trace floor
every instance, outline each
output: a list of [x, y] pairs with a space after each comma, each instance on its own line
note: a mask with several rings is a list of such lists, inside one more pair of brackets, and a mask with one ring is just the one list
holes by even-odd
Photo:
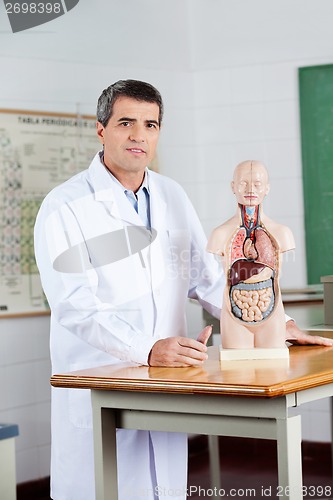
[[[278, 498], [282, 496], [282, 492], [278, 489], [277, 480], [276, 441], [222, 437], [219, 442], [221, 471], [221, 497], [231, 497], [235, 499], [254, 498]], [[305, 494], [302, 498], [328, 500], [333, 498], [331, 445], [327, 443], [317, 443], [305, 442], [303, 446], [303, 480]], [[204, 498], [215, 498], [213, 490], [210, 485], [208, 444], [206, 436], [192, 436], [189, 442], [189, 465], [188, 498], [192, 500], [198, 500]], [[17, 500], [50, 500], [49, 493], [49, 478], [18, 486]]]
[[[236, 499], [245, 498], [278, 498], [282, 496], [282, 492], [277, 483], [277, 472], [276, 441], [222, 437], [220, 441], [221, 489], [221, 497], [231, 497]], [[319, 499], [326, 500], [333, 498], [331, 445], [327, 443], [317, 443], [305, 442], [303, 446], [303, 477], [304, 493], [303, 498]], [[191, 500], [198, 500], [202, 498], [213, 498], [214, 491], [210, 487], [209, 460], [207, 440], [204, 436], [193, 437], [190, 447], [188, 495]]]

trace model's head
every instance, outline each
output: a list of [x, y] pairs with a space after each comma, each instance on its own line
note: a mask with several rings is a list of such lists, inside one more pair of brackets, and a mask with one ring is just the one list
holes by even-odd
[[270, 188], [269, 183], [269, 179], [267, 170], [264, 164], [255, 160], [248, 160], [239, 164], [235, 169], [232, 183], [231, 184], [232, 190], [236, 197], [238, 203], [242, 205], [258, 205], [262, 203]]
[[120, 97], [126, 97], [145, 102], [156, 103], [159, 108], [159, 126], [161, 125], [163, 114], [163, 103], [162, 98], [159, 92], [155, 87], [148, 83], [140, 81], [128, 79], [129, 80], [120, 80], [109, 86], [108, 88], [104, 89], [98, 100], [97, 109], [97, 121], [101, 123], [105, 128], [112, 114], [115, 101]]

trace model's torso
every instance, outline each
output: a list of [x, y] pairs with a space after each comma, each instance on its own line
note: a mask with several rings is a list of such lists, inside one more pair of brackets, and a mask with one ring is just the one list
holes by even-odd
[[226, 249], [225, 261], [227, 273], [230, 305], [231, 312], [234, 317], [247, 324], [261, 322], [273, 312], [275, 305], [275, 297], [277, 293], [277, 282], [279, 262], [279, 246], [276, 240], [269, 232], [260, 219], [260, 207], [250, 207], [240, 206], [241, 222], [235, 229], [227, 244]]

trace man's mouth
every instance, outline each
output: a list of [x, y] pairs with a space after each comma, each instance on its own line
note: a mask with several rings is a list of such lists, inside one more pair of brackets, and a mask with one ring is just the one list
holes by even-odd
[[143, 149], [139, 148], [127, 148], [127, 152], [128, 151], [135, 154], [144, 154], [146, 153]]

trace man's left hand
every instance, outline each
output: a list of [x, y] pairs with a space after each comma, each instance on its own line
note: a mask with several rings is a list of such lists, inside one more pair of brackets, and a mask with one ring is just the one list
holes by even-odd
[[292, 344], [303, 345], [314, 345], [329, 346], [333, 346], [333, 339], [323, 337], [319, 336], [310, 335], [300, 330], [294, 320], [289, 320], [286, 324], [286, 340]]

